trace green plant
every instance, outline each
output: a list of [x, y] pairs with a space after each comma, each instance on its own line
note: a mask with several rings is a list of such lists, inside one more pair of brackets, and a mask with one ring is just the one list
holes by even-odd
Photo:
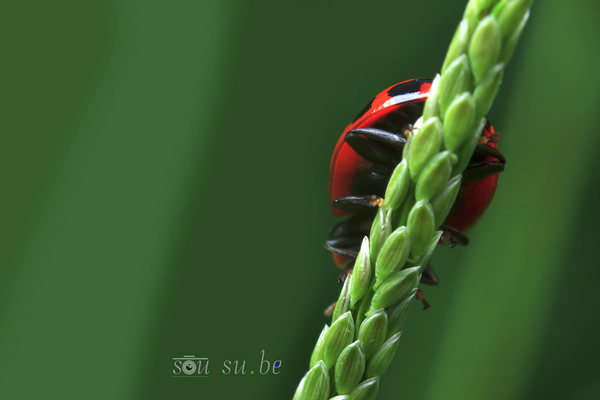
[[501, 84], [504, 68], [511, 56], [529, 15], [532, 0], [470, 0], [452, 41], [442, 67], [441, 74], [436, 77], [425, 105], [423, 113], [405, 147], [402, 161], [395, 169], [386, 191], [384, 200], [372, 225], [369, 238], [365, 237], [351, 275], [347, 279], [334, 309], [331, 327], [325, 326], [318, 340], [310, 361], [310, 369], [300, 383], [293, 399], [375, 399], [379, 381], [394, 356], [400, 337], [399, 330], [416, 294], [421, 275], [438, 243], [441, 232], [436, 230], [446, 218], [457, 196], [463, 172], [472, 155], [485, 123], [485, 116], [489, 110]]

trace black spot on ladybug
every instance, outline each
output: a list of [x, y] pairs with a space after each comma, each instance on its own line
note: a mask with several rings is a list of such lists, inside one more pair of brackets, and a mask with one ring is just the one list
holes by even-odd
[[411, 93], [419, 92], [422, 84], [431, 82], [431, 80], [425, 79], [416, 79], [410, 81], [398, 84], [390, 88], [387, 93], [391, 97], [393, 97], [406, 94]]
[[364, 108], [356, 117], [352, 122], [353, 123], [357, 121], [359, 119], [371, 108], [372, 104], [375, 99], [374, 99], [370, 101]]

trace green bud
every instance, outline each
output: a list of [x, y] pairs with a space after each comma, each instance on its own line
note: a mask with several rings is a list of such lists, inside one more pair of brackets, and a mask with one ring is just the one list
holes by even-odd
[[491, 69], [487, 75], [481, 81], [474, 91], [473, 95], [476, 111], [476, 119], [479, 119], [485, 116], [489, 110], [498, 92], [503, 76], [504, 64], [498, 64], [491, 68]]
[[435, 117], [439, 117], [440, 112], [439, 109], [439, 89], [438, 91], [439, 83], [441, 78], [439, 74], [437, 74], [433, 81], [430, 89], [429, 94], [424, 106], [422, 118], [422, 121], [426, 121], [430, 118]]
[[[475, 104], [472, 96], [468, 93], [463, 93], [454, 100], [449, 107], [445, 116], [443, 136], [445, 147], [449, 150], [454, 152], [470, 136], [475, 114]], [[410, 167], [410, 159], [409, 164]]]
[[393, 172], [387, 187], [384, 201], [382, 207], [393, 210], [397, 209], [404, 200], [407, 194], [411, 184], [407, 161], [403, 160], [400, 164], [397, 165]]
[[512, 0], [501, 0], [497, 2], [493, 8], [490, 14], [492, 15], [498, 20], [500, 15], [504, 9], [507, 3], [508, 2]]
[[355, 388], [350, 394], [349, 399], [352, 400], [373, 400], [376, 398], [378, 390], [379, 378], [374, 378], [365, 381]]
[[[473, 1], [469, 1], [466, 6], [465, 11], [462, 19], [468, 22], [467, 40], [470, 38], [474, 30], [480, 21], [480, 17], [481, 13], [478, 7]], [[465, 51], [468, 46], [468, 42]]]
[[457, 162], [457, 157], [449, 151], [445, 151], [436, 155], [426, 167], [419, 177], [417, 182], [415, 195], [417, 200], [430, 200], [443, 190], [444, 187], [450, 178], [453, 164]]
[[442, 143], [443, 129], [441, 122], [437, 117], [427, 119], [414, 135], [408, 156], [408, 164], [411, 176], [414, 180], [434, 155], [438, 153]]
[[369, 359], [372, 357], [385, 341], [388, 327], [388, 319], [385, 310], [382, 309], [378, 310], [363, 321], [359, 329], [358, 338], [360, 341], [366, 358]]
[[352, 274], [349, 274], [345, 280], [344, 284], [332, 315], [332, 321], [336, 321], [340, 316], [347, 312], [351, 309], [350, 295], [349, 291], [350, 285], [352, 278]]
[[487, 120], [486, 118], [483, 118], [474, 124], [467, 136], [468, 138], [463, 145], [455, 153], [458, 157], [458, 161], [453, 169], [453, 173], [455, 176], [462, 173], [467, 166], [472, 156], [476, 146], [478, 143]]
[[381, 376], [388, 368], [396, 352], [401, 334], [400, 331], [387, 340], [380, 349], [367, 364], [366, 372], [365, 376], [368, 378]]
[[514, 0], [507, 2], [501, 10], [495, 10], [497, 13], [497, 19], [502, 38], [503, 45], [514, 35], [514, 33], [520, 29], [524, 18], [529, 13], [529, 9], [531, 5], [531, 1]]
[[371, 302], [371, 308], [368, 315], [372, 315], [380, 308], [387, 308], [406, 298], [415, 287], [417, 287], [420, 277], [420, 267], [415, 267], [402, 270], [392, 275], [385, 281], [381, 285], [375, 293]]
[[497, 0], [475, 0], [475, 3], [479, 10], [484, 11], [490, 8]]
[[408, 196], [400, 207], [398, 211], [394, 213], [394, 222], [393, 226], [404, 226], [407, 224], [408, 216], [413, 207], [416, 202], [414, 196]]
[[[370, 257], [375, 261], [384, 243], [390, 235], [392, 227], [391, 216], [391, 210], [379, 208], [376, 216], [372, 224], [369, 237]], [[369, 283], [370, 281], [370, 275], [369, 277]]]
[[343, 395], [348, 394], [355, 388], [360, 381], [364, 373], [366, 361], [365, 354], [361, 348], [360, 342], [358, 340], [345, 348], [340, 355], [336, 363], [335, 370], [335, 386], [338, 393]]
[[310, 364], [309, 364], [311, 368], [315, 366], [320, 361], [324, 359], [324, 338], [325, 334], [329, 328], [327, 324], [326, 324], [321, 332], [310, 359]]
[[351, 343], [354, 337], [354, 323], [351, 312], [346, 312], [332, 324], [330, 328], [325, 332], [323, 342], [324, 349], [323, 356], [323, 360], [328, 369], [331, 369], [335, 364], [343, 349]]
[[329, 396], [330, 386], [330, 381], [327, 369], [323, 361], [319, 361], [316, 365], [309, 370], [300, 383], [292, 400], [327, 400]]
[[380, 284], [392, 274], [400, 270], [406, 261], [410, 251], [410, 244], [406, 227], [402, 226], [392, 233], [385, 242], [377, 259], [375, 272], [376, 278], [375, 288], [378, 288]]
[[440, 238], [443, 233], [440, 229], [440, 231], [435, 232], [428, 245], [425, 254], [420, 257], [415, 261], [415, 265], [426, 266], [429, 262], [432, 256], [434, 251], [439, 243]]
[[499, 61], [503, 63], [507, 63], [511, 58], [517, 43], [524, 28], [529, 17], [529, 11], [524, 16], [519, 26], [515, 31], [512, 36], [510, 36], [507, 40], [503, 42], [503, 46], [502, 51], [499, 57]]
[[363, 240], [360, 251], [356, 260], [352, 274], [352, 279], [350, 285], [350, 289], [351, 307], [353, 308], [357, 302], [363, 298], [370, 286], [372, 271], [369, 252], [369, 240], [366, 236]]
[[462, 93], [471, 91], [472, 82], [471, 77], [471, 73], [468, 59], [466, 54], [462, 54], [455, 60], [451, 63], [441, 78], [439, 85], [439, 108], [442, 115], [444, 115], [452, 100], [458, 95]]
[[471, 64], [471, 69], [476, 83], [486, 76], [492, 66], [496, 64], [502, 48], [502, 36], [497, 20], [491, 15], [487, 15], [480, 23], [475, 30], [469, 48], [469, 57]]
[[409, 214], [407, 224], [408, 235], [410, 239], [413, 256], [421, 256], [425, 251], [429, 242], [435, 231], [435, 217], [429, 201], [421, 200], [416, 203]]
[[356, 314], [356, 326], [360, 327], [363, 321], [366, 317], [366, 315], [370, 309], [371, 302], [375, 292], [371, 287], [367, 292], [367, 293], [361, 302], [357, 313]]
[[435, 216], [435, 227], [438, 227], [442, 225], [449, 213], [455, 201], [459, 191], [461, 183], [462, 175], [457, 175], [448, 182], [444, 188], [431, 202], [432, 209]]
[[[466, 53], [468, 48], [469, 42], [469, 23], [468, 18], [464, 18], [459, 24], [451, 42], [445, 59], [442, 68], [442, 74], [445, 74], [447, 69], [453, 61], [460, 57], [461, 55]], [[467, 7], [465, 14], [470, 10]]]
[[396, 334], [401, 328], [405, 318], [409, 310], [413, 300], [416, 294], [418, 289], [414, 288], [410, 293], [409, 296], [397, 305], [390, 309], [389, 313], [388, 322], [388, 327], [387, 336], [388, 338]]

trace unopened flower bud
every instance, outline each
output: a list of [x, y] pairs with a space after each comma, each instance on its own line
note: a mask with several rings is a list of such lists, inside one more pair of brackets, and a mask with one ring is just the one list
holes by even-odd
[[360, 381], [364, 373], [366, 362], [366, 358], [361, 346], [361, 342], [357, 340], [353, 343], [345, 348], [340, 355], [336, 363], [335, 370], [335, 386], [338, 393], [343, 395], [348, 394], [355, 388]]

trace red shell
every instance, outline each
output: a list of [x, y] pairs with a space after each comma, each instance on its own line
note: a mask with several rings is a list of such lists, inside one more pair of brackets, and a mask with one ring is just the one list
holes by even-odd
[[[415, 79], [400, 83], [380, 92], [362, 114], [344, 130], [337, 143], [331, 160], [329, 184], [329, 198], [331, 203], [338, 198], [352, 195], [352, 185], [358, 165], [364, 160], [344, 141], [345, 133], [358, 128], [370, 128], [390, 113], [396, 111], [410, 103], [424, 103], [431, 87], [431, 80]], [[498, 181], [498, 174], [483, 179], [463, 183], [452, 211], [444, 223], [460, 231], [465, 231], [474, 224], [485, 211], [493, 198]], [[495, 133], [493, 127], [488, 122], [481, 136], [490, 137]], [[342, 210], [332, 208], [334, 214], [340, 216], [349, 214]], [[497, 144], [487, 141], [487, 145], [497, 149]], [[496, 161], [494, 157], [486, 156], [486, 161]]]

